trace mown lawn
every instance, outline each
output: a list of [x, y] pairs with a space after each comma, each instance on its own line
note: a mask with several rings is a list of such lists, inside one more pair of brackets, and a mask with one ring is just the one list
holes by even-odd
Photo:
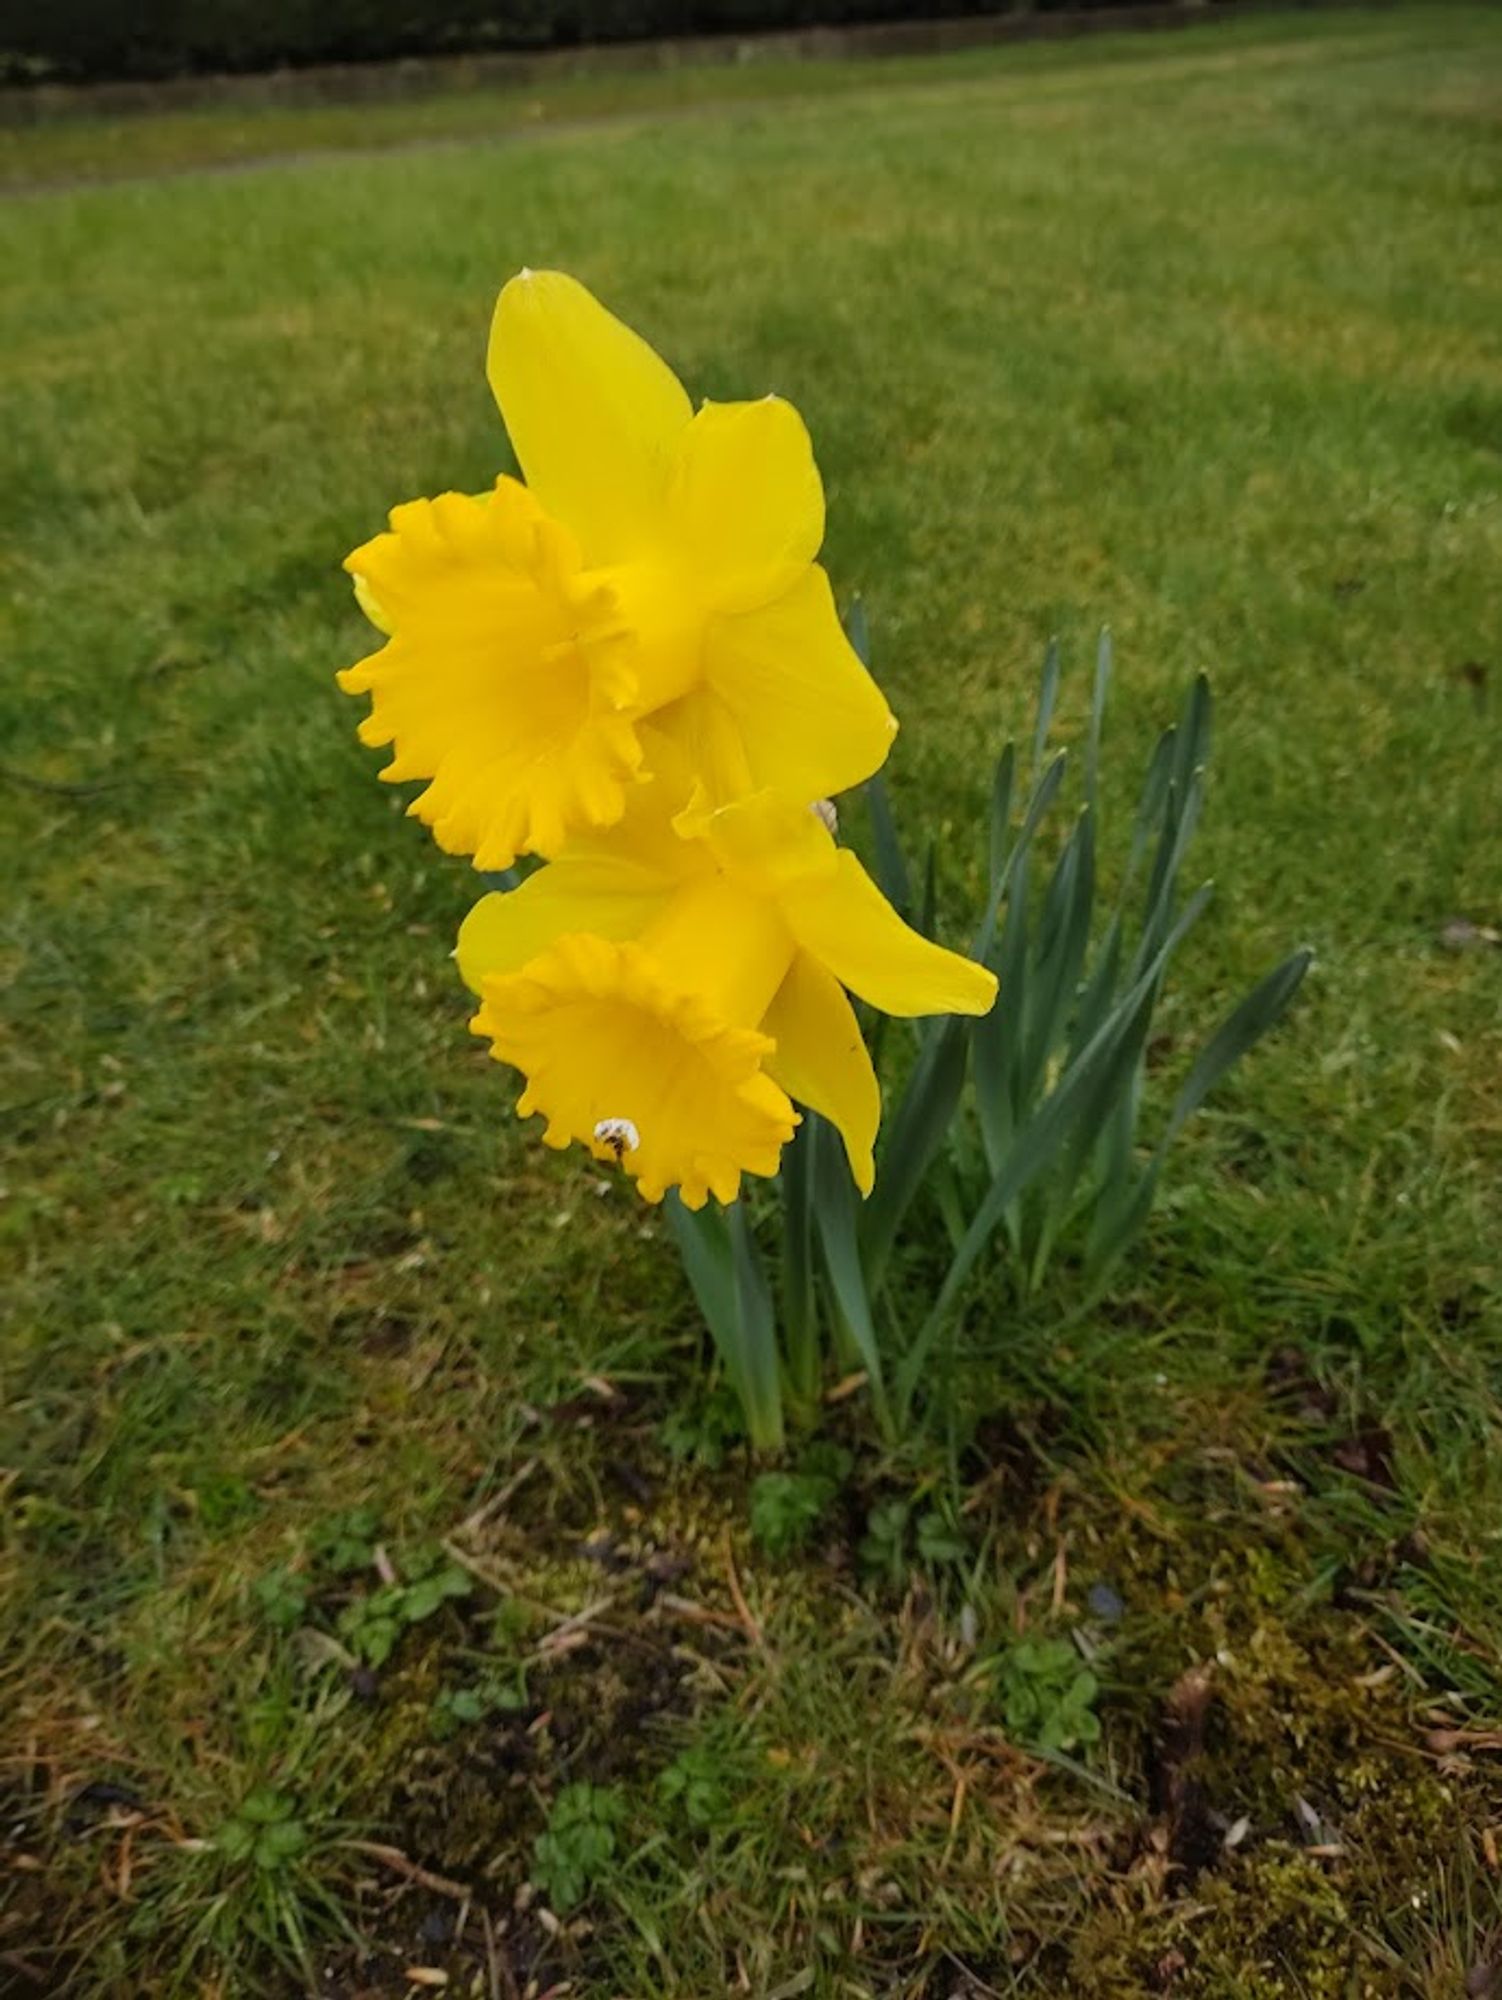
[[[449, 147], [31, 195], [0, 210], [6, 976], [8, 981], [0, 1746], [0, 1993], [258, 1994], [712, 1995], [1444, 1996], [1502, 1991], [1502, 1203], [1502, 803], [1498, 787], [1502, 609], [1502, 15], [1416, 6], [866, 73], [806, 95]], [[1257, 971], [1301, 940], [1319, 961], [1294, 1013], [1188, 1134], [1147, 1240], [1100, 1309], [1079, 1318], [1067, 1267], [1024, 1309], [997, 1270], [976, 1291], [958, 1496], [939, 1445], [884, 1459], [856, 1396], [830, 1416], [855, 1463], [803, 1549], [774, 1555], [749, 1530], [750, 1479], [658, 1215], [518, 1128], [446, 958], [474, 882], [400, 817], [331, 678], [365, 643], [337, 562], [403, 496], [486, 484], [506, 455], [480, 367], [493, 292], [522, 262], [571, 268], [659, 344], [699, 394], [786, 393], [810, 418], [831, 496], [830, 572], [868, 602], [879, 672], [905, 725], [889, 773], [906, 821], [939, 837], [941, 906], [956, 921], [981, 882], [988, 755], [1027, 718], [1043, 640], [1064, 640], [1063, 734], [1079, 733], [1095, 627], [1117, 637], [1107, 803], [1121, 809], [1191, 670], [1212, 670], [1220, 723], [1201, 865], [1219, 894], [1154, 1050], [1165, 1073]], [[1021, 1632], [1095, 1649], [1101, 1741], [1060, 1761], [1028, 1752], [980, 1668]], [[871, 1509], [950, 1499], [962, 1528], [927, 1560], [869, 1546]], [[571, 1908], [550, 1811], [565, 1785], [593, 1785], [601, 1851]], [[138, 132], [141, 162], [223, 156], [204, 139]]]

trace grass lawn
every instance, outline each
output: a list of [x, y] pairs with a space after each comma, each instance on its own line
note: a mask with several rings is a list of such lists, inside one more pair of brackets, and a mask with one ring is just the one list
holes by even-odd
[[[4, 1383], [0, 1427], [0, 1993], [481, 1995], [846, 1996], [1442, 1996], [1502, 1992], [1502, 951], [1502, 651], [1502, 14], [1415, 6], [779, 80], [636, 79], [526, 135], [503, 99], [278, 116], [247, 141], [238, 114], [4, 136], [14, 182], [452, 132], [474, 143], [36, 193], [1, 208], [1, 790], [8, 808]], [[809, 417], [830, 492], [830, 573], [868, 601], [879, 674], [904, 724], [889, 773], [906, 822], [937, 835], [950, 935], [981, 883], [989, 755], [1027, 720], [1043, 640], [1064, 641], [1063, 737], [1079, 735], [1096, 626], [1117, 638], [1106, 791], [1118, 833], [1153, 733], [1204, 664], [1220, 705], [1202, 868], [1220, 887], [1154, 1049], [1164, 1073], [1263, 966], [1304, 940], [1319, 962], [1292, 1015], [1187, 1134], [1148, 1237], [1099, 1309], [1077, 1316], [1067, 1263], [1025, 1307], [998, 1269], [975, 1288], [958, 1543], [872, 1565], [868, 1515], [893, 1497], [944, 1502], [944, 1452], [882, 1457], [856, 1399], [831, 1416], [856, 1462], [802, 1549], [775, 1553], [749, 1531], [750, 1481], [659, 1215], [518, 1127], [446, 958], [474, 881], [401, 818], [331, 677], [366, 644], [337, 562], [402, 497], [484, 485], [507, 460], [480, 366], [494, 290], [523, 262], [571, 268], [661, 347], [697, 394], [786, 393]], [[983, 1667], [1022, 1633], [1095, 1647], [1100, 1741], [1061, 1758], [1032, 1754]]]

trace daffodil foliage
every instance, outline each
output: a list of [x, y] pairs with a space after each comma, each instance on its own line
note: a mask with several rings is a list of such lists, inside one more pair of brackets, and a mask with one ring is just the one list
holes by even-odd
[[[965, 1088], [971, 1043], [990, 1186], [968, 1226], [939, 1311], [1000, 1223], [1017, 1236], [1023, 1186], [1073, 1147], [1072, 1187], [1097, 1134], [1122, 1128], [1116, 1100], [1033, 1132], [1021, 1065], [1053, 1057], [1072, 1018], [1090, 908], [1073, 875], [1044, 910], [1053, 936], [1067, 889], [1069, 951], [1051, 944], [1046, 1005], [1018, 980], [1017, 1005], [997, 1009], [997, 913], [1010, 896], [1002, 946], [1016, 942], [1022, 868], [994, 880], [971, 957], [943, 948], [914, 914], [878, 776], [897, 727], [819, 567], [824, 495], [805, 424], [780, 396], [695, 407], [655, 351], [567, 275], [522, 271], [499, 294], [487, 371], [522, 479], [502, 474], [488, 492], [408, 500], [344, 564], [381, 644], [338, 677], [349, 693], [370, 696], [360, 738], [392, 751], [384, 779], [421, 782], [409, 808], [442, 847], [490, 875], [531, 857], [531, 872], [479, 900], [462, 927], [455, 956], [477, 1003], [470, 1027], [521, 1080], [517, 1110], [541, 1118], [544, 1143], [618, 1165], [648, 1202], [668, 1201], [681, 1252], [759, 1446], [779, 1443], [787, 1386], [804, 1408], [815, 1406], [826, 1347], [865, 1368], [879, 1412], [908, 1407], [933, 1324], [912, 1343], [894, 1406], [872, 1314], [901, 1220], [930, 1169], [942, 1173], [952, 1219], [960, 1180], [940, 1154]], [[880, 1155], [881, 1088], [852, 995], [869, 1015], [921, 1018], [917, 1066]], [[781, 1186], [785, 1211], [781, 1324], [741, 1198], [748, 1175]], [[836, 795], [864, 784], [875, 806], [880, 886], [839, 839]]]

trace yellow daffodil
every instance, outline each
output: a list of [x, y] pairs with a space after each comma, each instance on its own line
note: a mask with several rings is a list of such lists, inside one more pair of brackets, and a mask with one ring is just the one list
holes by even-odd
[[447, 851], [472, 854], [482, 870], [507, 866], [519, 851], [557, 855], [573, 832], [619, 821], [633, 783], [647, 773], [641, 721], [686, 748], [713, 803], [769, 786], [803, 799], [836, 792], [867, 778], [883, 761], [896, 726], [883, 698], [844, 637], [817, 553], [824, 534], [824, 497], [804, 422], [781, 398], [693, 407], [677, 378], [648, 345], [564, 274], [524, 271], [501, 291], [489, 346], [489, 377], [527, 485], [506, 477], [480, 497], [451, 493], [396, 508], [384, 532], [346, 558], [361, 604], [388, 641], [339, 677], [346, 690], [373, 696], [362, 740], [394, 748], [384, 778], [429, 780], [412, 807]]
[[845, 987], [890, 1014], [986, 1013], [997, 987], [990, 971], [921, 937], [902, 922], [852, 853], [838, 847], [820, 813], [767, 790], [715, 809], [698, 787], [689, 806], [676, 812], [667, 778], [637, 789], [623, 822], [608, 835], [583, 836], [512, 892], [482, 898], [461, 929], [457, 957], [462, 975], [483, 1003], [470, 1025], [527, 1078], [518, 1109], [546, 1118], [545, 1143], [560, 1148], [580, 1140], [601, 1160], [618, 1159], [651, 1202], [676, 1185], [689, 1208], [736, 1198], [742, 1171], [771, 1176], [798, 1120], [793, 1099], [827, 1117], [841, 1131], [854, 1179], [869, 1193], [880, 1106], [878, 1086]]

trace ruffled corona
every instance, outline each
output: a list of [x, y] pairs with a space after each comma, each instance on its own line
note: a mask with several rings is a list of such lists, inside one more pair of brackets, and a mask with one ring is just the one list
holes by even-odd
[[410, 807], [448, 852], [473, 854], [479, 868], [505, 868], [519, 852], [555, 853], [574, 823], [609, 824], [619, 817], [642, 755], [634, 724], [639, 692], [615, 597], [605, 582], [584, 577], [576, 545], [516, 481], [504, 477], [488, 496], [450, 494], [395, 509], [389, 528], [345, 561], [366, 614], [390, 635], [385, 646], [338, 677], [345, 691], [370, 693], [373, 707], [358, 732], [367, 744], [396, 746], [383, 778], [430, 780]]
[[806, 426], [782, 398], [693, 407], [666, 363], [577, 283], [561, 274], [524, 272], [502, 289], [489, 349], [489, 377], [528, 485], [505, 479], [480, 499], [454, 494], [396, 509], [390, 528], [347, 558], [359, 602], [389, 641], [339, 678], [347, 691], [374, 696], [362, 739], [395, 748], [385, 778], [430, 780], [413, 807], [447, 850], [473, 854], [480, 868], [504, 867], [521, 850], [554, 856], [572, 832], [614, 824], [643, 757], [637, 725], [647, 716], [691, 755], [713, 804], [768, 785], [804, 799], [829, 795], [864, 780], [885, 760], [896, 726], [884, 698], [845, 638], [817, 555], [824, 531], [824, 497]]
[[689, 1208], [699, 1208], [711, 1192], [723, 1202], [735, 1199], [742, 1171], [771, 1176], [798, 1120], [788, 1097], [762, 1069], [772, 1044], [767, 1036], [725, 1020], [699, 995], [671, 981], [648, 948], [577, 934], [564, 937], [520, 972], [488, 980], [473, 1029], [491, 1039], [493, 1055], [522, 1071], [527, 1079], [517, 1110], [545, 1118], [544, 1142], [557, 1149], [581, 1141], [600, 1161], [619, 1161], [646, 1199], [656, 1203], [674, 1185]]

